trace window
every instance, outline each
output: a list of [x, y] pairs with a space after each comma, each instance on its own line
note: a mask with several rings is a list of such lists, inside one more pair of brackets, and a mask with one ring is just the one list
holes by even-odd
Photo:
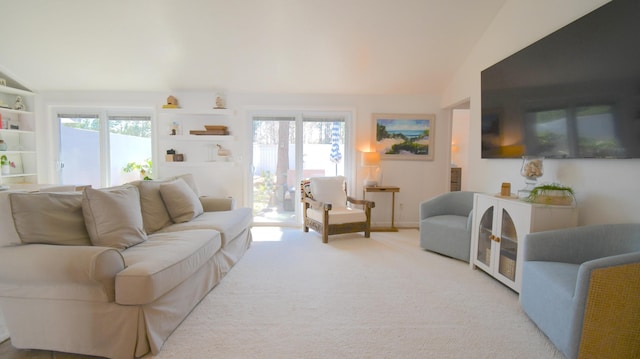
[[112, 115], [105, 112], [95, 111], [82, 111], [85, 113], [57, 113], [60, 132], [59, 151], [59, 171], [60, 183], [90, 185], [94, 187], [102, 187], [118, 185], [152, 175], [151, 117], [147, 115]]

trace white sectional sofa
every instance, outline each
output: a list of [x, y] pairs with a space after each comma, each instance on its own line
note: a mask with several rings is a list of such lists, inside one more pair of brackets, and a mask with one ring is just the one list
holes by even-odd
[[191, 175], [160, 181], [141, 181], [124, 186], [105, 189], [86, 189], [81, 193], [0, 193], [0, 213], [2, 223], [0, 242], [0, 306], [14, 346], [18, 348], [41, 349], [114, 358], [131, 358], [159, 352], [165, 340], [207, 293], [219, 282], [250, 246], [252, 214], [250, 208], [233, 208], [233, 200], [199, 197]]

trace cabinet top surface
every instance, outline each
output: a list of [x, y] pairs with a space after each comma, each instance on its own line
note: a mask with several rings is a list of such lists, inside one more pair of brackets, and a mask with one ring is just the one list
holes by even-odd
[[573, 205], [552, 205], [540, 203], [529, 202], [516, 197], [504, 197], [499, 194], [483, 193], [476, 193], [476, 196], [480, 197], [491, 198], [497, 200], [506, 201], [518, 204], [537, 207], [548, 207], [566, 209], [572, 209], [576, 208], [575, 200]]

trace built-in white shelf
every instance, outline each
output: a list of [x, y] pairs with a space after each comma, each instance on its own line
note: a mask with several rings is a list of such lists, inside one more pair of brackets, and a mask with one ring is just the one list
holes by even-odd
[[167, 140], [184, 141], [203, 141], [207, 142], [214, 141], [232, 141], [235, 139], [234, 136], [228, 135], [167, 135], [162, 137]]
[[236, 162], [230, 161], [178, 161], [176, 162], [163, 162], [163, 164], [167, 166], [178, 167], [234, 167]]
[[230, 109], [203, 109], [199, 110], [175, 108], [175, 109], [168, 108], [164, 108], [159, 111], [163, 114], [182, 115], [215, 115], [228, 116], [234, 114], [234, 110]]
[[33, 92], [28, 91], [0, 85], [0, 93], [12, 94], [17, 95], [28, 96], [32, 96]]

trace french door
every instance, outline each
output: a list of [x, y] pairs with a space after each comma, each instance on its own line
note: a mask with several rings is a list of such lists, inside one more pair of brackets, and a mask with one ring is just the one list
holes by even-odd
[[272, 113], [264, 112], [251, 115], [253, 132], [252, 143], [252, 191], [250, 195], [255, 224], [268, 225], [296, 225], [301, 222], [300, 197], [300, 180], [315, 176], [326, 176], [345, 175], [345, 168], [350, 168], [351, 157], [349, 125], [351, 121], [351, 114], [347, 112], [326, 112]]

